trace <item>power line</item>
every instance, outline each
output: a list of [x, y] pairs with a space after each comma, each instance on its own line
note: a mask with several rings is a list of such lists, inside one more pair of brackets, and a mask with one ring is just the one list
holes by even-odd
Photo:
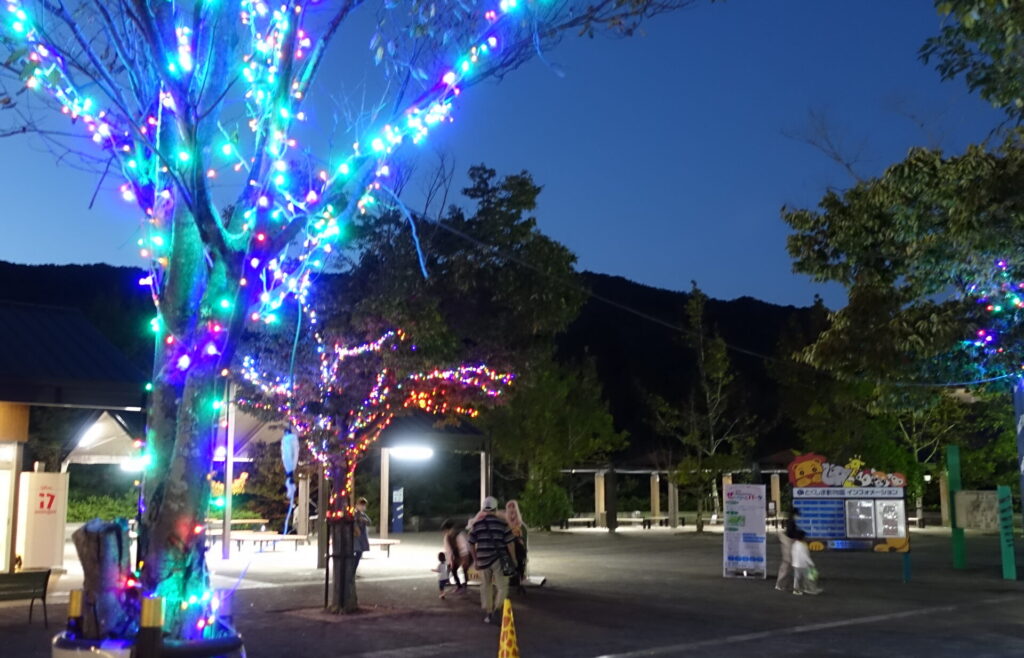
[[[576, 289], [588, 297], [668, 329], [687, 335], [696, 336], [696, 332], [686, 327], [676, 324], [596, 293], [576, 281], [568, 280], [553, 274], [497, 246], [479, 239], [443, 222], [440, 218], [430, 219], [422, 218], [435, 226], [474, 244], [478, 247], [492, 251], [505, 260], [520, 265], [564, 286]], [[922, 381], [877, 380], [861, 377], [854, 378], [863, 381], [901, 387], [938, 388], [962, 388], [981, 385], [1016, 377], [1016, 372], [994, 377], [966, 381], [944, 382]], [[820, 369], [792, 358], [784, 359], [764, 354], [738, 346], [723, 340], [723, 344], [731, 351], [772, 363], [790, 363], [799, 365], [820, 373]]]

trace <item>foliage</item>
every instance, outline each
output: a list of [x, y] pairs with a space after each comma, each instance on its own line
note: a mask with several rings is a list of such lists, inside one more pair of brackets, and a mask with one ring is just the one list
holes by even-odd
[[135, 519], [137, 512], [137, 492], [129, 491], [120, 496], [104, 495], [69, 496], [68, 506], [67, 521], [73, 523], [82, 523], [97, 518], [109, 521], [118, 518]]
[[519, 501], [524, 514], [530, 514], [526, 519], [530, 527], [542, 529], [547, 529], [559, 523], [572, 515], [572, 507], [568, 493], [557, 481], [549, 480], [530, 479], [527, 483]]
[[705, 310], [707, 298], [694, 281], [687, 305], [687, 317], [689, 326], [688, 341], [696, 356], [695, 386], [688, 400], [681, 404], [670, 402], [656, 395], [652, 396], [651, 404], [660, 432], [678, 440], [683, 446], [684, 456], [676, 471], [677, 482], [698, 495], [698, 526], [703, 508], [703, 492], [713, 491], [717, 499], [717, 481], [721, 474], [743, 464], [757, 431], [756, 419], [746, 413], [732, 369], [724, 340], [707, 325]]
[[94, 412], [87, 410], [52, 407], [31, 407], [30, 411], [28, 447], [32, 461], [43, 461], [48, 472], [58, 471], [62, 462], [74, 448], [72, 441], [84, 428]]
[[[848, 306], [832, 314], [830, 325], [804, 354], [806, 360], [848, 375], [894, 378], [985, 378], [1017, 371], [1024, 360], [1024, 325], [1016, 320], [1017, 308], [1007, 308], [998, 351], [981, 354], [970, 340], [991, 321], [991, 311], [974, 299], [975, 292], [1022, 279], [1024, 202], [1017, 193], [1024, 168], [1024, 154], [1014, 136], [996, 153], [972, 146], [961, 156], [945, 157], [939, 152], [917, 149], [878, 178], [865, 181], [842, 193], [828, 192], [815, 210], [785, 210], [784, 218], [794, 230], [787, 243], [797, 271], [821, 281], [835, 281], [848, 288]], [[1008, 270], [993, 265], [1005, 261], [1013, 265]]]
[[937, 61], [937, 68], [944, 79], [951, 79], [963, 74], [970, 89], [977, 91], [995, 106], [1003, 108], [1012, 119], [1024, 118], [1024, 55], [1018, 45], [1024, 30], [1024, 15], [1018, 3], [1012, 0], [934, 0], [937, 11], [948, 18], [939, 36], [929, 39], [921, 49], [921, 56], [926, 62]]
[[246, 482], [244, 506], [259, 515], [253, 518], [264, 518], [270, 520], [270, 526], [277, 529], [282, 528], [288, 505], [284, 484], [285, 475], [281, 457], [280, 443], [268, 444], [260, 442], [252, 442], [249, 447], [249, 454], [252, 459], [250, 476]]
[[577, 258], [564, 246], [541, 233], [531, 212], [535, 209], [541, 189], [526, 171], [498, 179], [496, 171], [481, 165], [469, 169], [470, 184], [462, 194], [477, 207], [472, 214], [454, 205], [435, 221], [422, 216], [414, 219], [425, 255], [427, 277], [422, 277], [417, 253], [407, 237], [404, 218], [396, 212], [359, 226], [354, 242], [363, 255], [351, 274], [350, 299], [358, 300], [350, 319], [354, 327], [376, 330], [384, 326], [400, 326], [416, 338], [421, 358], [483, 360], [519, 371], [537, 352], [548, 352], [553, 336], [563, 331], [577, 315], [585, 297], [573, 268]]

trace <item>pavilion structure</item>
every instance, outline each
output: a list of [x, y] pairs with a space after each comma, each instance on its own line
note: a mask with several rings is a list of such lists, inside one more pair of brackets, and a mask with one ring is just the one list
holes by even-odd
[[[25, 479], [22, 475], [25, 443], [29, 435], [29, 411], [32, 406], [42, 406], [93, 409], [107, 411], [139, 412], [144, 408], [146, 376], [86, 320], [78, 310], [0, 301], [0, 571], [13, 571], [15, 567], [18, 526], [19, 494]], [[66, 517], [66, 506], [59, 514]]]

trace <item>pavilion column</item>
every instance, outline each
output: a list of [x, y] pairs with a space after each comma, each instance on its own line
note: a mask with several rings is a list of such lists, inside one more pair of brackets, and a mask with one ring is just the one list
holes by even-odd
[[781, 483], [779, 473], [773, 473], [770, 480], [771, 498], [775, 503], [775, 515], [777, 519], [782, 517], [782, 508]]
[[231, 530], [233, 514], [233, 494], [236, 418], [234, 398], [235, 398], [235, 385], [231, 383], [228, 390], [228, 400], [227, 410], [225, 463], [224, 480], [224, 503], [222, 530], [222, 559], [230, 559]]
[[381, 539], [386, 539], [389, 535], [390, 509], [390, 478], [389, 474], [390, 460], [390, 449], [386, 447], [381, 447], [380, 478], [380, 514], [379, 524], [380, 530], [379, 535]]
[[330, 485], [326, 475], [326, 468], [325, 464], [320, 464], [318, 474], [317, 521], [317, 569], [325, 568], [327, 564], [327, 557], [329, 546], [327, 523], [327, 511], [329, 503], [328, 489]]
[[618, 526], [617, 517], [618, 511], [617, 488], [617, 474], [614, 468], [606, 472], [605, 479], [605, 490], [606, 526], [609, 532], [615, 532]]
[[17, 526], [16, 514], [18, 509], [19, 484], [23, 451], [23, 443], [28, 440], [29, 417], [29, 405], [0, 402], [0, 570], [14, 571], [16, 558]]
[[679, 525], [679, 507], [678, 486], [671, 475], [666, 479], [667, 493], [667, 500], [669, 523], [670, 528], [677, 528]]
[[490, 454], [488, 450], [484, 450], [480, 452], [480, 504], [482, 509], [484, 499], [490, 494], [491, 484], [491, 467]]
[[605, 492], [605, 473], [602, 471], [597, 471], [594, 476], [595, 523], [595, 527], [604, 527], [606, 523]]
[[660, 476], [657, 472], [650, 475], [650, 504], [651, 516], [655, 518], [661, 515], [660, 486]]
[[296, 531], [299, 536], [308, 537], [309, 531], [310, 480], [308, 474], [303, 473], [297, 474], [298, 494], [298, 499], [297, 508], [295, 512], [295, 525]]

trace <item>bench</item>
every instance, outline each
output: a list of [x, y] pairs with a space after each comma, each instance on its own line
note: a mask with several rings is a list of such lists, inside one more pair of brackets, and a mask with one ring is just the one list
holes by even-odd
[[18, 572], [0, 574], [0, 601], [30, 600], [29, 617], [29, 624], [32, 620], [34, 603], [38, 598], [42, 603], [44, 618], [44, 627], [48, 628], [48, 623], [46, 603], [46, 594], [51, 571], [46, 569], [28, 570]]
[[595, 525], [595, 517], [571, 517], [563, 520], [560, 527], [563, 529], [568, 529], [574, 525], [584, 525], [589, 528]]
[[276, 544], [279, 542], [293, 542], [296, 552], [300, 542], [308, 543], [308, 538], [303, 535], [285, 535], [272, 532], [244, 531], [231, 532], [230, 541], [237, 543], [235, 544], [240, 551], [244, 542], [252, 542], [254, 546], [258, 546], [260, 552], [263, 552], [265, 545], [269, 543], [271, 546], [271, 550], [276, 550]]
[[368, 541], [371, 548], [376, 547], [385, 552], [387, 557], [390, 558], [390, 548], [394, 545], [401, 544], [400, 540], [394, 539], [368, 538]]

